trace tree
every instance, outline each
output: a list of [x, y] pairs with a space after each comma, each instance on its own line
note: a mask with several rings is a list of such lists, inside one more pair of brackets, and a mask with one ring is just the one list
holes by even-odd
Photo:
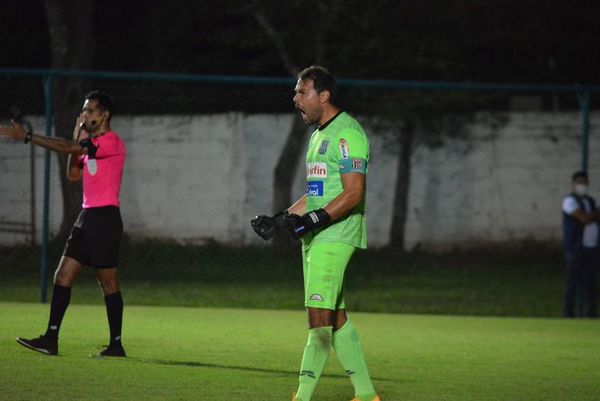
[[[82, 2], [43, 0], [46, 6], [52, 39], [52, 68], [90, 68], [94, 49], [80, 43], [94, 44], [91, 27], [110, 20], [118, 7], [120, 19], [111, 25], [111, 35], [102, 34], [105, 64], [97, 64], [106, 69], [273, 75], [288, 74], [294, 77], [300, 66], [323, 62], [337, 77], [371, 79], [531, 82], [548, 83], [598, 82], [598, 54], [599, 26], [594, 18], [599, 4], [580, 8], [558, 2], [549, 7], [542, 1], [525, 2], [502, 0], [492, 6], [485, 2], [433, 0], [429, 2], [382, 0], [375, 7], [372, 3], [356, 0], [293, 0], [283, 3], [275, 0], [229, 1], [208, 0], [199, 5], [189, 0], [175, 0], [167, 3], [153, 0], [127, 7], [116, 0], [107, 0], [103, 7], [98, 7], [92, 21], [90, 0]], [[428, 116], [425, 105], [420, 109], [413, 101], [397, 104], [389, 116], [397, 136], [399, 165], [392, 241], [402, 243], [410, 181], [410, 155], [419, 145]], [[275, 168], [273, 210], [278, 211], [289, 205], [296, 168], [307, 131], [300, 120], [295, 119]], [[74, 114], [65, 111], [71, 103], [75, 112], [81, 97], [74, 80], [70, 88], [57, 89], [56, 110], [68, 117], [57, 116], [57, 134], [70, 133]], [[38, 66], [47, 50], [34, 45], [33, 34], [19, 37], [19, 47], [9, 43], [6, 49], [18, 49], [19, 57], [0, 56], [7, 60], [4, 65], [23, 66], [20, 60], [35, 60]], [[12, 15], [23, 3], [14, 0], [0, 6], [9, 11], [0, 14]], [[359, 114], [360, 108], [347, 107], [348, 111]], [[531, 19], [531, 9], [535, 9], [539, 18]], [[64, 182], [63, 193], [73, 184]], [[6, 38], [13, 42], [13, 35], [7, 34]], [[5, 24], [8, 33], [15, 30]]]
[[[302, 148], [309, 130], [296, 112], [292, 124], [274, 170], [272, 211], [276, 213], [289, 207], [292, 201], [292, 188], [295, 176], [296, 168], [301, 157], [304, 153]], [[299, 65], [289, 50], [290, 45], [286, 43], [284, 37], [271, 21], [263, 2], [256, 0], [251, 3], [249, 10], [257, 23], [270, 40], [282, 63], [290, 75], [295, 78], [300, 70]], [[314, 38], [314, 59], [316, 63], [320, 63], [323, 56], [324, 43], [323, 24], [316, 24]], [[284, 236], [277, 236], [273, 242], [274, 249], [279, 249], [290, 245], [290, 240]], [[322, 2], [316, 2], [317, 6], [322, 13], [326, 12], [326, 5]], [[292, 6], [301, 7], [306, 6], [305, 2], [296, 2]], [[275, 10], [271, 6], [270, 10]]]
[[[92, 69], [95, 50], [93, 30], [93, 0], [45, 0], [45, 5], [49, 34], [51, 54], [51, 68], [59, 70], [83, 70]], [[55, 79], [53, 87], [54, 119], [55, 134], [71, 140], [74, 125], [81, 108], [85, 82], [80, 79]], [[81, 183], [75, 183], [68, 181], [65, 173], [67, 166], [67, 155], [58, 154], [58, 163], [63, 201], [63, 219], [57, 237], [62, 238], [66, 237], [77, 216], [81, 206], [82, 192]]]
[[[388, 248], [395, 253], [403, 253], [406, 248], [406, 225], [409, 212], [409, 200], [411, 187], [412, 157], [421, 146], [433, 149], [443, 146], [448, 140], [465, 139], [469, 136], [468, 124], [474, 120], [474, 111], [488, 100], [487, 98], [477, 100], [471, 95], [437, 93], [388, 89], [379, 90], [371, 88], [361, 88], [358, 92], [363, 92], [362, 96], [370, 100], [367, 106], [360, 111], [365, 115], [374, 116], [367, 119], [374, 135], [381, 136], [385, 144], [384, 149], [398, 159], [395, 173], [395, 182], [389, 184], [393, 191], [393, 206], [391, 212], [391, 223], [389, 235]], [[357, 98], [362, 95], [357, 92]]]

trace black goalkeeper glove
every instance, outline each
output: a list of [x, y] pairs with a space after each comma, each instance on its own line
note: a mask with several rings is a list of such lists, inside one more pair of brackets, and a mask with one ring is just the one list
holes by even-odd
[[286, 226], [291, 230], [294, 237], [299, 238], [307, 233], [326, 226], [331, 222], [331, 218], [327, 212], [323, 209], [315, 209], [301, 216], [293, 214], [288, 214], [285, 218]]
[[261, 215], [257, 216], [251, 220], [251, 225], [255, 233], [263, 239], [267, 241], [279, 233], [281, 229], [285, 227], [285, 219], [289, 214], [287, 210], [278, 213], [273, 216]]

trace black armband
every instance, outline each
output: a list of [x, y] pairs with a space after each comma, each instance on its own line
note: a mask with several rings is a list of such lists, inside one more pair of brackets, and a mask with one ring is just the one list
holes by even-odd
[[27, 130], [24, 139], [24, 143], [27, 144], [30, 142], [31, 142], [33, 136], [32, 132], [28, 131]]
[[98, 147], [94, 145], [94, 144], [90, 138], [86, 138], [82, 140], [79, 143], [81, 147], [87, 149], [87, 153], [90, 160], [95, 158]]
[[328, 226], [331, 222], [331, 216], [323, 209], [315, 209], [301, 216], [293, 215], [293, 214], [285, 217], [289, 227], [295, 236], [300, 237], [309, 232]]

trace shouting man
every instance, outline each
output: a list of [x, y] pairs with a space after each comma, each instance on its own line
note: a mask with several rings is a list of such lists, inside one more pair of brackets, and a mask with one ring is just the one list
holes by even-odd
[[365, 196], [367, 167], [369, 160], [369, 143], [366, 135], [360, 124], [351, 116], [336, 106], [336, 86], [334, 77], [323, 67], [311, 66], [300, 72], [295, 88], [294, 103], [306, 125], [319, 125], [311, 136], [306, 157], [307, 193], [286, 210], [273, 216], [261, 215], [252, 220], [252, 226], [256, 233], [266, 240], [280, 232], [289, 230], [293, 236], [301, 238], [305, 295], [305, 304], [308, 313], [309, 333], [301, 365], [298, 391], [293, 396], [294, 401], [309, 401], [325, 365], [332, 346], [353, 384], [355, 391], [354, 401], [379, 401], [368, 372], [358, 335], [347, 315], [344, 299], [344, 274], [349, 261], [356, 248], [366, 248]]

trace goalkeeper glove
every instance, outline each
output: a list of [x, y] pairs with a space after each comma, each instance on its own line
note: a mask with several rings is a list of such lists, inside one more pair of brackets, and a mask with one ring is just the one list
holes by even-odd
[[281, 228], [285, 227], [285, 219], [289, 214], [287, 210], [278, 213], [273, 216], [261, 215], [257, 216], [251, 220], [251, 225], [255, 233], [263, 239], [267, 241], [273, 237], [279, 232]]
[[301, 216], [293, 214], [288, 214], [285, 218], [286, 224], [296, 238], [300, 238], [307, 233], [326, 226], [331, 222], [331, 218], [327, 212], [323, 209], [315, 209]]

